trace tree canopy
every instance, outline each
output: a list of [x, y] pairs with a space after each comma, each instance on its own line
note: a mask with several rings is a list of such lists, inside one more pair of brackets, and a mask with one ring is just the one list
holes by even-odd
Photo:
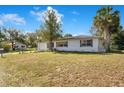
[[58, 38], [62, 37], [62, 33], [61, 26], [62, 25], [61, 22], [61, 15], [54, 9], [50, 7], [45, 11], [44, 10], [43, 17], [43, 22], [42, 20], [43, 25], [41, 27], [38, 31], [38, 33], [42, 36], [42, 40], [45, 40], [49, 42], [49, 50], [52, 50], [53, 48], [53, 44], [52, 44], [54, 39], [55, 40]]
[[116, 32], [119, 30], [117, 30], [120, 25], [120, 17], [119, 12], [117, 9], [115, 12], [111, 6], [106, 6], [108, 7], [104, 7], [98, 10], [95, 17], [94, 16], [93, 22], [93, 26], [97, 29], [96, 33], [101, 33], [96, 35], [103, 35], [105, 43], [105, 47], [108, 52], [110, 49], [110, 40], [111, 34]]

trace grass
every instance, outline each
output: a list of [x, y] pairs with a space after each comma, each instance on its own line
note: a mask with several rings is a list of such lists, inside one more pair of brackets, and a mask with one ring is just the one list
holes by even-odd
[[90, 86], [97, 86], [102, 87], [107, 86], [105, 87], [114, 86], [123, 86], [124, 88], [124, 54], [122, 53], [74, 53], [56, 52], [52, 52], [30, 53], [27, 52], [23, 54], [16, 53], [10, 54], [12, 53], [6, 54], [4, 58], [0, 58], [0, 86], [24, 86], [22, 87], [29, 86], [35, 86], [33, 87], [40, 86], [45, 87], [54, 86], [71, 87], [76, 86], [74, 87], [85, 86], [83, 87]]

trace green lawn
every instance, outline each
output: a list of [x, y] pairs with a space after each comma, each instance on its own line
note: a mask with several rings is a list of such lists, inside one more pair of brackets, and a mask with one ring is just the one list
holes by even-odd
[[4, 58], [0, 58], [0, 86], [66, 86], [115, 86], [123, 86], [124, 88], [124, 54], [114, 53], [96, 54], [98, 53], [65, 53], [63, 52], [59, 53], [44, 52], [40, 53], [27, 53], [23, 54], [15, 53], [11, 53], [7, 54]]

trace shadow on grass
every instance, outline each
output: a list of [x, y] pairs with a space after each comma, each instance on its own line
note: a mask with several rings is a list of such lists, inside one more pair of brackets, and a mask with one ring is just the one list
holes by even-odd
[[108, 53], [111, 53], [120, 54], [124, 54], [124, 51], [122, 50], [113, 50]]
[[124, 54], [124, 52], [121, 50], [115, 50], [117, 51], [113, 50], [115, 51], [105, 52], [71, 52], [59, 51], [54, 51], [55, 55], [56, 53], [61, 54], [79, 54], [92, 55], [90, 54], [95, 55], [106, 55], [119, 54]]

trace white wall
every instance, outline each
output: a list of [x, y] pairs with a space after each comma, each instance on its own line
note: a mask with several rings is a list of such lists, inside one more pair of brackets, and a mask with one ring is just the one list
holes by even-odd
[[[68, 40], [68, 47], [56, 47], [56, 43], [57, 41], [54, 42], [54, 48], [59, 51], [71, 51], [84, 52], [82, 51], [89, 52], [104, 52], [104, 49], [100, 47], [101, 43], [99, 42], [102, 42], [98, 40], [100, 39], [93, 39], [93, 46], [92, 47], [88, 46], [90, 47], [84, 46], [85, 47], [80, 47], [80, 40], [78, 39], [70, 39], [72, 40]], [[47, 42], [41, 42], [43, 43], [38, 43], [38, 47], [37, 50], [40, 51], [44, 51], [48, 50], [47, 46]]]
[[98, 52], [98, 39], [93, 39], [93, 46], [91, 47], [80, 47], [80, 41], [78, 38], [77, 40], [73, 39], [74, 40], [68, 40], [68, 47], [56, 47], [56, 50], [63, 51], [73, 51], [84, 52], [82, 51], [89, 52]]
[[18, 46], [19, 50], [20, 49], [23, 47], [21, 46], [25, 46], [22, 48], [26, 49], [27, 48], [26, 45], [18, 42], [15, 42], [15, 46]]
[[43, 51], [47, 50], [47, 43], [45, 42], [40, 42], [42, 43], [38, 43], [37, 48], [38, 51]]

